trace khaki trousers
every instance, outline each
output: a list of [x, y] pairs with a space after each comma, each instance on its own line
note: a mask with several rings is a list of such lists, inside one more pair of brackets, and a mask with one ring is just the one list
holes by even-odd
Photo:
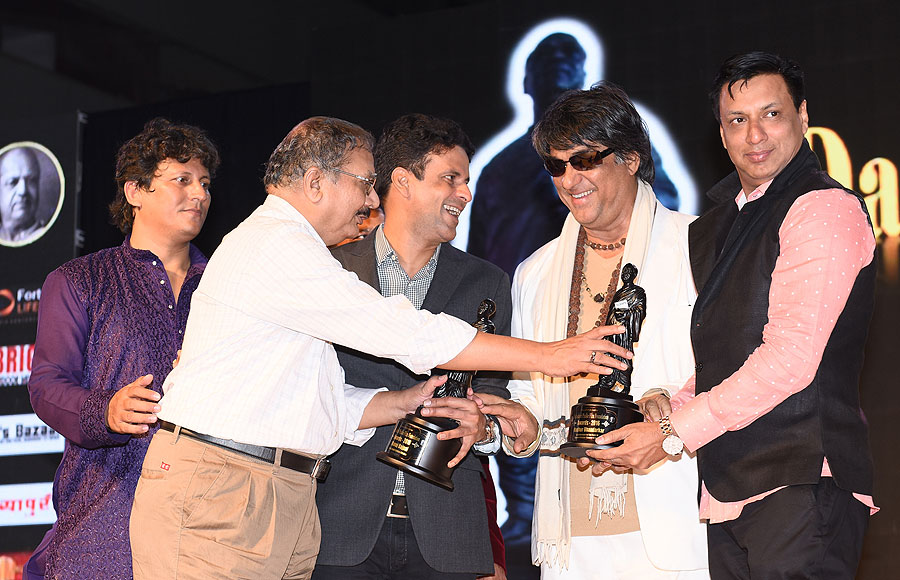
[[320, 529], [315, 502], [316, 482], [308, 475], [257, 460], [247, 456], [181, 435], [161, 430], [154, 435], [146, 455], [136, 491], [130, 524], [130, 529], [135, 579], [306, 579], [310, 578], [319, 549]]

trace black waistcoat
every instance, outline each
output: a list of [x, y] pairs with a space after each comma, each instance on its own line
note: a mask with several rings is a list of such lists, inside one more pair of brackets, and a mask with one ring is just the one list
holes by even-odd
[[[740, 430], [726, 432], [698, 450], [700, 474], [711, 494], [719, 501], [737, 501], [785, 485], [817, 483], [826, 456], [837, 486], [849, 491], [871, 494], [873, 477], [867, 430], [859, 407], [858, 384], [868, 326], [874, 306], [874, 260], [860, 272], [823, 353], [822, 361], [811, 384]], [[804, 141], [798, 154], [775, 179], [763, 196], [738, 210], [734, 199], [741, 187], [736, 173], [728, 176], [708, 193], [720, 204], [690, 225], [690, 254], [694, 278], [699, 294], [692, 316], [692, 339], [696, 362], [696, 393], [705, 393], [733, 374], [762, 342], [763, 329], [767, 321], [771, 277], [780, 248], [778, 230], [795, 199], [810, 191], [842, 187], [819, 169], [817, 158]]]

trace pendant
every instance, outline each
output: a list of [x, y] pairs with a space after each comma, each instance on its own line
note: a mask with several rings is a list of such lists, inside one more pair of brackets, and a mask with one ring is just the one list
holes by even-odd
[[597, 303], [601, 303], [601, 304], [605, 302], [605, 294], [603, 293], [598, 293], [593, 296], [593, 300]]

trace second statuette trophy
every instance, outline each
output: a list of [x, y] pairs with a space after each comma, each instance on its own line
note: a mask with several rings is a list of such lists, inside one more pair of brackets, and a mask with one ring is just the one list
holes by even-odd
[[[641, 422], [644, 418], [630, 395], [632, 365], [631, 361], [610, 355], [623, 360], [629, 366], [624, 370], [614, 369], [610, 375], [601, 375], [597, 383], [589, 388], [585, 396], [580, 398], [577, 404], [572, 407], [567, 442], [560, 446], [560, 453], [573, 458], [584, 457], [588, 449], [603, 449], [620, 445], [621, 441], [606, 445], [598, 445], [595, 441], [597, 437], [631, 423]], [[646, 294], [643, 288], [634, 284], [638, 269], [629, 262], [622, 269], [622, 287], [614, 293], [605, 325], [621, 325], [625, 327], [624, 333], [609, 336], [609, 340], [631, 351], [638, 340], [642, 323], [646, 315]]]

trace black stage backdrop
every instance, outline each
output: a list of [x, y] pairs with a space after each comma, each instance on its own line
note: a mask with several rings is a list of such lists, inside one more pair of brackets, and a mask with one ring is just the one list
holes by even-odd
[[[900, 266], [897, 164], [900, 160], [900, 122], [893, 99], [900, 88], [900, 49], [896, 40], [900, 9], [894, 0], [788, 2], [771, 0], [722, 7], [711, 2], [603, 3], [550, 5], [544, 1], [451, 2], [448, 9], [396, 15], [383, 11], [365, 19], [322, 20], [311, 35], [296, 40], [309, 48], [309, 83], [91, 115], [84, 130], [84, 179], [80, 223], [86, 252], [120, 243], [122, 238], [107, 222], [105, 207], [114, 194], [113, 161], [116, 148], [156, 114], [204, 126], [223, 150], [223, 166], [213, 184], [213, 205], [197, 245], [210, 254], [222, 236], [263, 200], [261, 177], [267, 156], [293, 124], [309, 114], [333, 115], [352, 120], [375, 132], [394, 117], [412, 110], [454, 118], [467, 130], [482, 154], [505, 129], [520, 134], [529, 124], [512, 127], [519, 116], [506, 94], [521, 93], [521, 73], [510, 61], [521, 41], [547, 20], [571, 19], [588, 29], [595, 40], [578, 35], [579, 42], [600, 46], [599, 65], [587, 73], [589, 82], [604, 78], [618, 84], [659, 120], [674, 147], [672, 166], [683, 165], [694, 191], [701, 194], [731, 170], [705, 95], [721, 60], [737, 52], [762, 48], [797, 60], [807, 73], [807, 95], [813, 146], [831, 173], [843, 183], [866, 194], [881, 241], [876, 311], [869, 337], [861, 386], [864, 411], [869, 421], [876, 464], [876, 503], [884, 509], [871, 519], [858, 579], [890, 578], [899, 565], [900, 495], [895, 488], [900, 472], [896, 459], [894, 426], [900, 417], [895, 363], [900, 325]], [[0, 551], [26, 549], [36, 543], [34, 535], [0, 533]], [[42, 464], [27, 473], [52, 477], [52, 468]], [[265, 58], [266, 47], [247, 47]], [[705, 207], [701, 197], [693, 203], [698, 212]], [[0, 413], [27, 413], [4, 406]], [[27, 282], [1, 280], [0, 287]], [[9, 477], [6, 462], [0, 464], [4, 478]], [[35, 461], [56, 456], [33, 455]]]
[[296, 123], [310, 114], [308, 84], [297, 84], [280, 87], [225, 94], [189, 100], [89, 115], [84, 130], [82, 208], [81, 227], [84, 239], [82, 254], [120, 244], [124, 237], [110, 222], [106, 207], [112, 200], [117, 189], [114, 179], [116, 153], [122, 144], [140, 131], [147, 121], [159, 115], [173, 121], [192, 124], [205, 129], [219, 149], [222, 163], [212, 183], [212, 199], [209, 213], [202, 231], [194, 242], [208, 257], [225, 235], [264, 201], [265, 192], [262, 182], [266, 163], [273, 149]]

